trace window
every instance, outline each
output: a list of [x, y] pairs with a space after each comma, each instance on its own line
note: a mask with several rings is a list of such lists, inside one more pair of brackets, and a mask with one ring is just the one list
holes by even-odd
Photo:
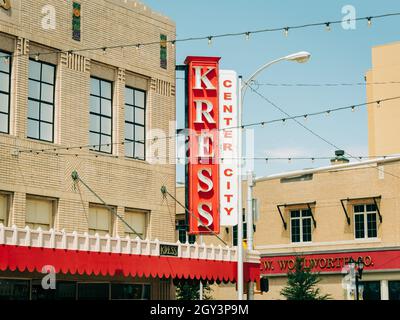
[[5, 133], [9, 133], [9, 127], [10, 119], [9, 121], [10, 107], [10, 100], [11, 70], [11, 58], [10, 54], [0, 51], [0, 57], [1, 55], [0, 62], [0, 132]]
[[114, 300], [150, 300], [150, 285], [134, 284], [111, 284], [111, 299]]
[[31, 299], [34, 300], [76, 300], [76, 282], [69, 282], [57, 281], [56, 285], [56, 289], [43, 289], [42, 284], [42, 280], [32, 280]]
[[143, 240], [147, 237], [148, 217], [148, 213], [144, 211], [138, 211], [127, 209], [125, 212], [124, 220], [138, 233], [138, 235], [136, 234], [129, 228], [124, 224], [125, 230], [125, 234], [131, 237], [131, 238], [135, 238], [139, 235]]
[[43, 230], [48, 231], [52, 226], [54, 211], [55, 213], [56, 200], [52, 199], [48, 199], [36, 197], [29, 197], [26, 201], [26, 225], [33, 229], [38, 229], [39, 227]]
[[143, 91], [127, 87], [125, 89], [125, 154], [127, 157], [145, 160], [145, 124], [146, 116], [145, 118], [146, 95], [144, 91]]
[[389, 300], [400, 300], [400, 281], [388, 281], [389, 291]]
[[0, 224], [2, 224], [7, 227], [9, 208], [9, 199], [10, 199], [9, 195], [0, 193]]
[[91, 77], [90, 109], [90, 128], [89, 137], [91, 148], [91, 150], [107, 153], [112, 153], [112, 82], [107, 81]]
[[28, 128], [27, 134], [28, 138], [52, 142], [54, 141], [54, 112], [55, 78], [55, 66], [42, 62], [30, 60], [29, 65], [29, 85], [28, 108]]
[[78, 300], [109, 300], [109, 283], [79, 283], [78, 286]]
[[363, 300], [381, 300], [381, 294], [380, 281], [368, 281], [366, 282], [360, 282], [360, 288], [362, 285], [362, 294]]
[[30, 282], [27, 280], [20, 280], [4, 279], [0, 279], [0, 300], [29, 300], [30, 296]]
[[366, 205], [362, 204], [363, 205], [354, 205], [354, 215], [355, 237], [356, 239], [371, 238], [377, 238], [377, 218], [376, 220], [377, 212], [377, 208], [375, 204], [370, 204]]
[[304, 242], [312, 242], [311, 212], [309, 208], [305, 210], [297, 210], [291, 211], [291, 239], [293, 243]]
[[178, 237], [179, 242], [183, 243], [187, 243], [193, 244], [196, 240], [196, 236], [194, 235], [189, 235], [187, 232], [187, 227], [186, 223], [184, 219], [181, 219], [176, 221], [177, 239]]
[[108, 208], [94, 205], [89, 207], [89, 234], [94, 235], [97, 233], [101, 236], [105, 236], [107, 234], [112, 235], [112, 214]]

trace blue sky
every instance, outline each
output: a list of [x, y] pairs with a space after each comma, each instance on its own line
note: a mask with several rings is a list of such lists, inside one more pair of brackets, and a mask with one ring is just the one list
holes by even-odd
[[[284, 62], [276, 65], [264, 72], [257, 80], [261, 83], [350, 83], [363, 82], [365, 73], [371, 66], [371, 47], [400, 40], [400, 16], [375, 20], [370, 28], [365, 21], [357, 22], [356, 30], [344, 30], [338, 25], [333, 25], [331, 31], [327, 32], [324, 27], [318, 27], [289, 31], [289, 36], [285, 37], [282, 32], [258, 34], [246, 41], [244, 37], [236, 37], [213, 40], [213, 45], [209, 47], [206, 40], [181, 43], [177, 44], [177, 64], [182, 64], [187, 55], [222, 56], [221, 68], [235, 70], [245, 78], [266, 62], [299, 51], [309, 51], [313, 56], [307, 64], [299, 64]], [[325, 22], [343, 19], [342, 8], [347, 5], [355, 6], [357, 17], [371, 16], [400, 11], [400, 2], [391, 0], [322, 1], [318, 0], [299, 1], [287, 0], [272, 1], [260, 0], [237, 1], [227, 0], [173, 0], [148, 0], [143, 1], [154, 10], [170, 17], [177, 23], [177, 38], [182, 38], [287, 26], [318, 22]], [[366, 102], [366, 86], [336, 87], [276, 87], [262, 86], [257, 90], [291, 114], [304, 114], [336, 107]], [[255, 130], [255, 151], [257, 157], [322, 156], [330, 156], [334, 154], [335, 149], [311, 134], [294, 122], [283, 124], [273, 124]], [[366, 108], [355, 112], [347, 111], [334, 113], [329, 116], [312, 117], [305, 122], [301, 120], [308, 127], [353, 155], [368, 155], [367, 124]], [[284, 116], [253, 93], [248, 91], [244, 112], [244, 123], [280, 118]], [[272, 162], [256, 161], [255, 166], [256, 175], [261, 176], [280, 172], [327, 165], [328, 160], [314, 162], [308, 161], [284, 161]], [[183, 80], [177, 80], [177, 111], [178, 127], [183, 127], [184, 111]], [[183, 169], [178, 167], [178, 180], [183, 180]]]

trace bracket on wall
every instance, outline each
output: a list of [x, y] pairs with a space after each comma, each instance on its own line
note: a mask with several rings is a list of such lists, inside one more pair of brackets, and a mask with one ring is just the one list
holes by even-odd
[[381, 195], [377, 196], [367, 197], [357, 198], [352, 198], [342, 199], [340, 200], [342, 205], [343, 210], [346, 216], [347, 222], [349, 226], [350, 224], [350, 218], [347, 211], [346, 207], [344, 204], [345, 200], [347, 202], [352, 201], [365, 200], [372, 199], [377, 209], [377, 211], [379, 218], [381, 224], [383, 220], [377, 201], [378, 198], [379, 200], [383, 197]]
[[285, 230], [287, 230], [287, 225], [286, 220], [285, 222], [281, 209], [281, 207], [287, 208], [285, 207], [290, 207], [304, 205], [302, 206], [306, 205], [309, 208], [313, 222], [314, 226], [315, 229], [316, 225], [316, 221], [313, 214], [311, 207], [311, 205], [316, 205], [316, 201], [312, 202], [300, 203], [289, 204], [285, 204], [277, 205], [277, 208], [284, 226]]

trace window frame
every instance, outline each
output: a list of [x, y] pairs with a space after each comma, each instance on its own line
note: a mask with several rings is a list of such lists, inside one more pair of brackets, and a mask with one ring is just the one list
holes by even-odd
[[[147, 118], [146, 114], [147, 108], [147, 91], [141, 89], [126, 85], [124, 90], [133, 90], [133, 94], [134, 98], [133, 104], [127, 102], [125, 94], [125, 98], [124, 105], [125, 110], [124, 119], [124, 141], [125, 145], [128, 144], [132, 144], [133, 155], [127, 155], [126, 148], [125, 149], [125, 157], [129, 159], [133, 159], [142, 161], [146, 161], [146, 124]], [[137, 105], [135, 100], [136, 96], [135, 91], [142, 92], [144, 95], [144, 108]], [[133, 139], [127, 139], [125, 130], [126, 124], [133, 125]], [[143, 142], [139, 142], [142, 140], [136, 140], [136, 127], [143, 127], [144, 133]], [[142, 110], [144, 114], [143, 124], [136, 122], [136, 109]], [[143, 144], [143, 158], [136, 156], [136, 144]], [[133, 109], [133, 121], [131, 121], [126, 119], [126, 110], [127, 106]]]
[[7, 113], [0, 111], [1, 114], [6, 114], [8, 119], [7, 124], [7, 132], [1, 131], [0, 132], [1, 133], [6, 134], [10, 134], [10, 126], [11, 120], [10, 122], [11, 110], [11, 90], [12, 80], [11, 82], [12, 76], [12, 53], [4, 50], [0, 50], [0, 55], [8, 55], [9, 63], [9, 72], [7, 73], [3, 71], [0, 70], [0, 73], [4, 74], [8, 74], [9, 80], [8, 78], [9, 82], [8, 84], [9, 88], [8, 93], [0, 90], [0, 93], [3, 94], [8, 95], [8, 104]]
[[[99, 81], [99, 95], [92, 94], [91, 87], [90, 83], [89, 106], [89, 148], [91, 151], [103, 153], [108, 154], [113, 154], [114, 149], [113, 146], [114, 114], [114, 96], [113, 98], [114, 92], [114, 82], [106, 79], [90, 75], [90, 81], [94, 79]], [[111, 87], [111, 98], [106, 98], [101, 95], [101, 83], [104, 82], [109, 83]], [[95, 97], [100, 99], [100, 113], [93, 112], [91, 111], [90, 98]], [[100, 118], [100, 123], [99, 132], [90, 129], [91, 115], [93, 115]], [[101, 129], [102, 125], [102, 118], [110, 119], [111, 125], [110, 131], [110, 135], [102, 133]], [[109, 116], [102, 114], [102, 105], [101, 100], [103, 99], [109, 101], [111, 106], [111, 115]], [[103, 145], [108, 145], [106, 144], [102, 144], [102, 136], [106, 136], [110, 137], [110, 152], [101, 150]], [[91, 144], [90, 137], [91, 133], [95, 134], [99, 136], [99, 140], [97, 145]], [[96, 145], [96, 149], [92, 148]]]
[[[26, 118], [27, 120], [27, 128], [29, 125], [29, 120], [39, 122], [39, 138], [31, 137], [28, 136], [28, 128], [26, 134], [28, 139], [50, 143], [55, 143], [55, 124], [56, 102], [56, 91], [57, 69], [57, 65], [43, 61], [37, 61], [34, 59], [29, 59], [29, 64], [30, 61], [41, 64], [40, 73], [40, 80], [32, 79], [29, 76], [30, 70], [28, 65], [28, 113]], [[46, 65], [54, 67], [53, 84], [51, 84], [42, 80], [42, 65]], [[50, 103], [42, 99], [42, 83], [53, 86], [53, 101], [54, 102]], [[42, 103], [44, 104], [51, 105], [53, 109], [52, 117], [52, 121], [51, 123], [45, 120], [41, 120], [41, 113]], [[51, 141], [43, 139], [41, 139], [41, 123], [52, 124], [52, 137]], [[29, 81], [33, 81], [40, 84], [40, 88], [39, 99], [31, 98], [29, 94]], [[33, 101], [39, 104], [39, 119], [29, 118], [29, 101]]]
[[[374, 211], [367, 211], [367, 206], [371, 205], [376, 206], [376, 204], [370, 203], [360, 203], [358, 204], [354, 204], [352, 205], [353, 213], [353, 217], [354, 225], [353, 229], [354, 239], [356, 240], [360, 240], [377, 239], [378, 237], [378, 223], [377, 218], [378, 212], [376, 207]], [[376, 236], [372, 237], [371, 238], [368, 234], [368, 215], [374, 213], [375, 215], [375, 226]], [[356, 226], [356, 215], [363, 215], [364, 233], [364, 237], [357, 237]], [[357, 206], [363, 206], [364, 211], [362, 212], [355, 212], [355, 207]]]
[[[126, 208], [124, 210], [124, 219], [125, 221], [126, 214], [133, 213], [143, 213], [145, 216], [145, 230], [143, 235], [142, 236], [143, 239], [147, 239], [148, 235], [149, 228], [150, 222], [150, 211], [144, 210], [142, 209]], [[130, 236], [130, 235], [134, 235], [134, 237], [137, 237], [137, 235], [132, 232], [129, 232], [125, 230], [125, 223], [124, 225], [124, 234]], [[134, 226], [130, 226], [136, 231], [137, 231]]]
[[[313, 228], [311, 212], [309, 216], [303, 216], [303, 212], [308, 212], [311, 210], [308, 208], [301, 208], [297, 209], [293, 209], [289, 210], [290, 228], [290, 242], [293, 244], [313, 243], [312, 238]], [[293, 241], [292, 221], [294, 220], [299, 220], [299, 231], [300, 241]], [[304, 241], [303, 222], [305, 220], [309, 220], [310, 226], [310, 236], [311, 240], [309, 241]], [[292, 213], [298, 211], [300, 215], [301, 216], [292, 218]]]
[[[28, 199], [50, 201], [52, 202], [52, 207], [51, 220], [49, 226], [49, 230], [53, 228], [54, 229], [55, 229], [55, 225], [56, 217], [58, 210], [58, 203], [59, 199], [57, 198], [42, 196], [38, 195], [26, 194], [25, 200], [27, 204]], [[27, 222], [26, 217], [26, 211], [25, 214], [25, 225], [32, 224], [40, 224], [38, 223]], [[38, 228], [32, 229], [34, 228], [29, 227], [30, 229], [37, 230]]]
[[[110, 225], [108, 235], [109, 233], [110, 237], [113, 237], [115, 233], [115, 223], [114, 214], [110, 209], [103, 205], [94, 203], [89, 203], [88, 222], [88, 234], [92, 236], [99, 232], [96, 232], [93, 234], [90, 233], [90, 230], [105, 231], [105, 230], [98, 229], [94, 229], [90, 228], [89, 222], [90, 210], [92, 208], [99, 208], [106, 209], [110, 215], [109, 220]], [[117, 212], [117, 207], [111, 206], [109, 207], [113, 207]]]
[[7, 207], [6, 210], [6, 214], [3, 225], [6, 227], [8, 226], [8, 224], [10, 217], [10, 212], [12, 205], [13, 193], [5, 191], [0, 191], [0, 195], [2, 195], [6, 197], [6, 203]]

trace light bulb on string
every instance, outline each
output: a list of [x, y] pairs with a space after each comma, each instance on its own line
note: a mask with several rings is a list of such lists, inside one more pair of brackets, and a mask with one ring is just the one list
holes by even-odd
[[379, 101], [381, 100], [377, 101], [377, 107], [380, 108], [381, 106], [381, 101]]
[[307, 121], [308, 117], [307, 113], [306, 115], [302, 116], [304, 117], [304, 121]]
[[331, 29], [330, 22], [328, 22], [325, 24], [326, 28], [325, 26], [326, 31], [329, 31], [327, 32], [331, 31]]
[[368, 17], [367, 20], [368, 27], [371, 27], [372, 25], [372, 17]]
[[312, 163], [315, 163], [315, 158], [311, 158]]
[[107, 49], [105, 46], [103, 49], [102, 47], [103, 53], [103, 55], [106, 55], [107, 51]]
[[36, 61], [39, 61], [39, 54], [36, 54], [34, 58], [35, 58]]
[[289, 32], [289, 27], [285, 27], [284, 29], [284, 33], [285, 37], [287, 37]]
[[355, 112], [355, 106], [352, 106], [351, 109], [352, 112]]
[[250, 32], [246, 32], [245, 34], [246, 40], [247, 42], [250, 38]]
[[268, 160], [270, 159], [266, 158], [265, 160], [267, 165], [268, 164]]
[[288, 163], [291, 164], [292, 160], [291, 158], [288, 158]]
[[265, 126], [265, 122], [262, 122], [261, 125], [263, 128]]
[[172, 42], [171, 40], [171, 44], [172, 48], [175, 48], [175, 44], [176, 42], [174, 39]]
[[327, 110], [329, 111], [326, 111], [327, 116], [329, 116], [331, 112], [331, 110]]
[[212, 38], [214, 37], [210, 36], [208, 38], [208, 45], [211, 46], [212, 44]]
[[286, 119], [285, 118], [283, 119], [282, 120], [284, 126], [286, 123]]

